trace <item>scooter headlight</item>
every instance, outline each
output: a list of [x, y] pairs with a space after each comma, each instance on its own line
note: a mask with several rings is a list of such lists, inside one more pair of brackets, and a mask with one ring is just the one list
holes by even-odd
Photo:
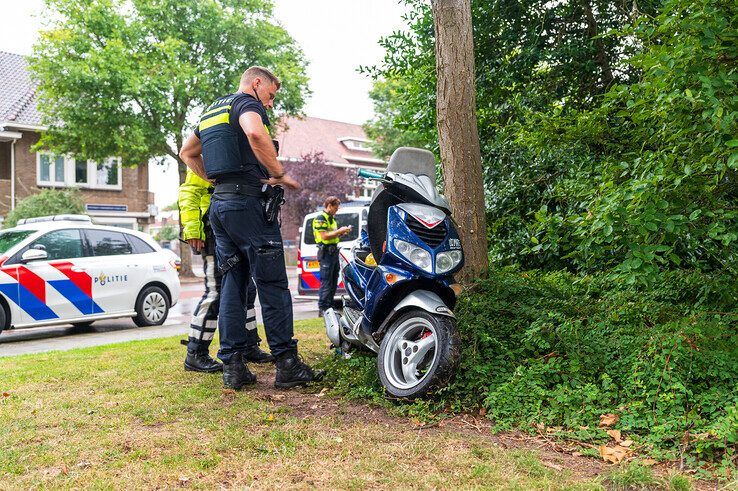
[[439, 252], [436, 256], [435, 267], [436, 273], [441, 274], [448, 272], [457, 267], [463, 258], [462, 252], [458, 250]]
[[395, 239], [393, 243], [397, 251], [406, 259], [420, 268], [428, 272], [432, 272], [432, 263], [430, 253], [423, 249], [410, 243], [397, 239]]

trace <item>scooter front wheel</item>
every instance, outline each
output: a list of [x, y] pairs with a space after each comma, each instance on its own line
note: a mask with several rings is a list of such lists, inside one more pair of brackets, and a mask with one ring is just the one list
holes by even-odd
[[414, 309], [403, 314], [394, 321], [386, 333], [381, 343], [377, 361], [379, 378], [388, 393], [395, 397], [411, 399], [421, 397], [446, 386], [451, 380], [458, 364], [460, 343], [458, 331], [452, 318], [445, 316], [431, 314], [423, 310]]

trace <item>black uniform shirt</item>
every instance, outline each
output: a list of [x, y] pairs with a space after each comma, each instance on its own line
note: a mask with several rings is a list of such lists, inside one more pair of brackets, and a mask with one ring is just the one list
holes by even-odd
[[[250, 94], [238, 93], [240, 95], [233, 103], [230, 110], [229, 123], [236, 131], [238, 135], [238, 143], [243, 167], [243, 171], [219, 175], [216, 179], [216, 184], [231, 183], [261, 185], [261, 180], [269, 177], [268, 172], [264, 166], [260, 164], [250, 144], [239, 123], [240, 116], [247, 112], [256, 112], [260, 117], [268, 133], [270, 122], [263, 104]], [[200, 131], [196, 126], [194, 133], [200, 139]]]

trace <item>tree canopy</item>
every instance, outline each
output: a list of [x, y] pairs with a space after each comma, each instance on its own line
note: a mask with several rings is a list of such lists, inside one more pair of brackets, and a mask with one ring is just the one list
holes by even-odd
[[178, 149], [201, 109], [218, 97], [237, 90], [240, 73], [253, 64], [271, 68], [284, 82], [276, 103], [277, 110], [293, 113], [300, 110], [308, 93], [304, 55], [288, 33], [273, 20], [270, 0], [194, 0], [187, 2], [168, 0], [47, 0], [49, 25], [42, 33], [30, 61], [32, 71], [41, 84], [39, 105], [49, 126], [39, 145], [61, 153], [72, 153], [81, 157], [99, 160], [112, 155], [122, 157], [124, 164], [139, 164], [152, 158], [168, 156], [178, 160]]
[[49, 189], [44, 189], [19, 201], [16, 207], [7, 214], [3, 222], [3, 228], [7, 228], [14, 227], [20, 219], [63, 214], [81, 214], [85, 213], [85, 209], [81, 194], [77, 189], [67, 189], [63, 190]]

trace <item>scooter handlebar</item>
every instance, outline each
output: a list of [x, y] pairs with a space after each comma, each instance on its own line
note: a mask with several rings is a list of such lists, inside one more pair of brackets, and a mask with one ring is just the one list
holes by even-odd
[[383, 174], [376, 172], [371, 171], [364, 169], [360, 169], [358, 173], [358, 176], [363, 178], [372, 179], [378, 179], [380, 180], [385, 178], [385, 174]]

